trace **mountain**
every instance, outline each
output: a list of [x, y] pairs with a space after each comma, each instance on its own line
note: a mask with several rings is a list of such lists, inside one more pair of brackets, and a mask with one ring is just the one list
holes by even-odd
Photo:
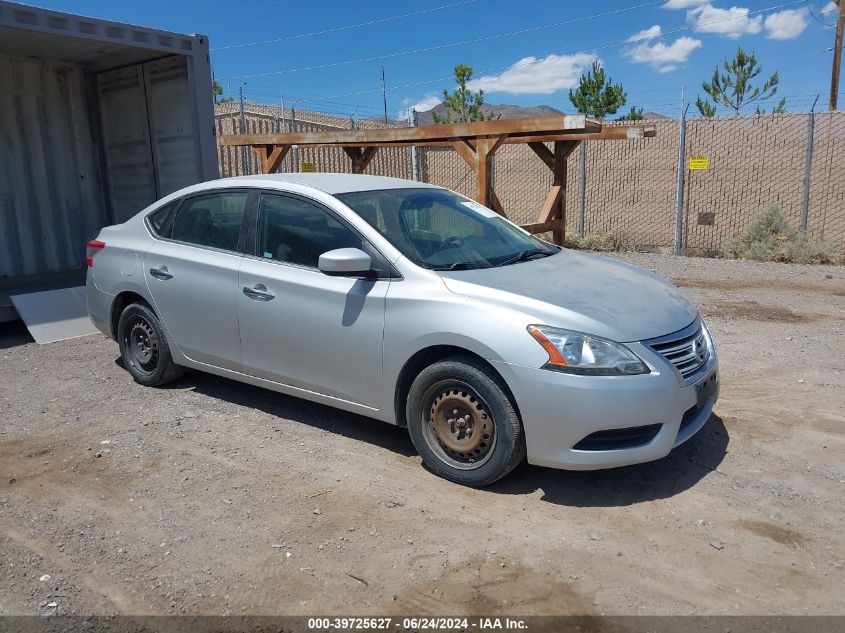
[[[563, 112], [550, 106], [542, 105], [531, 107], [524, 107], [516, 105], [500, 104], [484, 104], [481, 109], [486, 113], [493, 112], [495, 117], [502, 119], [516, 119], [534, 117], [554, 116], [563, 114]], [[430, 125], [434, 123], [432, 113], [445, 114], [445, 106], [441, 103], [430, 110], [417, 113], [418, 125]]]

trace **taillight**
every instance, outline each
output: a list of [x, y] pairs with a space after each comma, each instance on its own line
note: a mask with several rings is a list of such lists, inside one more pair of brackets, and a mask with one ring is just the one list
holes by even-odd
[[94, 254], [98, 251], [104, 249], [106, 245], [104, 242], [97, 240], [90, 240], [87, 244], [87, 257], [86, 259], [88, 267], [92, 267]]

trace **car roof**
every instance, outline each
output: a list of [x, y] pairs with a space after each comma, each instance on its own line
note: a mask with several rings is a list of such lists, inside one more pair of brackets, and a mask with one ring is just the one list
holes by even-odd
[[224, 186], [228, 187], [243, 186], [264, 186], [283, 189], [283, 185], [287, 183], [296, 184], [313, 188], [329, 194], [333, 194], [390, 189], [423, 188], [441, 188], [434, 185], [410, 180], [380, 176], [337, 173], [280, 173], [272, 174], [231, 177], [203, 183], [198, 188], [203, 189]]

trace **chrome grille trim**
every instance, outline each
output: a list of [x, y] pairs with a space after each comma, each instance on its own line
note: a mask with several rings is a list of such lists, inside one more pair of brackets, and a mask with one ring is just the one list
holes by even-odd
[[696, 319], [693, 323], [678, 332], [644, 342], [651, 348], [666, 359], [676, 370], [686, 384], [709, 360], [711, 355], [711, 350], [706, 338], [700, 319]]

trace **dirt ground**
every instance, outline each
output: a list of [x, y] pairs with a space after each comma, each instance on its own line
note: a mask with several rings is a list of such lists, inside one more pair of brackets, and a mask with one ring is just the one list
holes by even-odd
[[0, 614], [569, 614], [845, 614], [845, 335], [845, 268], [765, 264], [634, 254], [620, 256], [675, 280], [702, 307], [720, 352], [723, 394], [712, 419], [696, 437], [659, 462], [609, 471], [573, 473], [523, 465], [502, 482], [483, 490], [464, 489], [426, 472], [403, 430], [339, 411], [197, 372], [166, 389], [147, 389], [134, 384], [118, 363], [118, 346], [100, 335], [38, 347], [17, 324], [0, 330]]

